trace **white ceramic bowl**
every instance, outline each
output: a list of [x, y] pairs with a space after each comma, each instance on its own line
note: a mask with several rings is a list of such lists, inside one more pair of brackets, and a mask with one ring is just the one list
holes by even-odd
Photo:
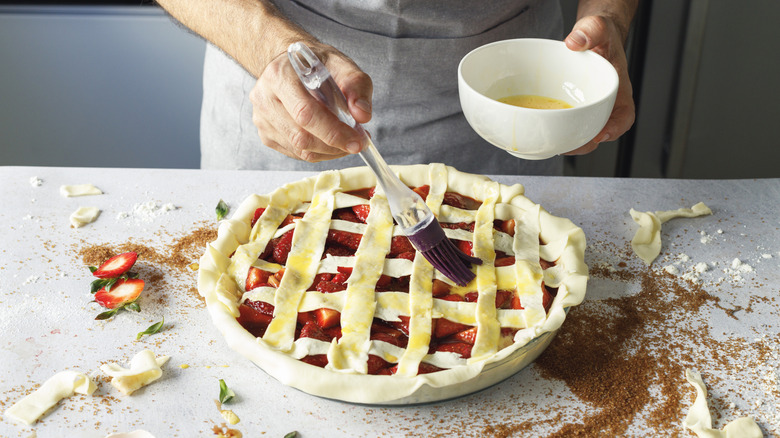
[[[516, 39], [495, 42], [473, 50], [462, 59], [458, 68], [458, 79], [460, 103], [467, 121], [478, 134], [492, 144], [524, 159], [544, 159], [576, 149], [594, 138], [606, 124], [614, 105], [618, 87], [618, 75], [613, 66], [601, 56], [591, 51], [577, 52], [568, 49], [562, 41], [539, 39]], [[502, 103], [495, 100], [514, 95], [537, 95], [562, 100], [574, 107], [566, 109], [530, 109]]]

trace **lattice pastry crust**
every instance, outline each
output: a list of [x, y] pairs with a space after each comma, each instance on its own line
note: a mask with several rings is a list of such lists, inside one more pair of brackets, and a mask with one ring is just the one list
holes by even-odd
[[[387, 201], [379, 188], [368, 199], [348, 193], [376, 186], [374, 175], [365, 167], [329, 171], [279, 188], [269, 195], [248, 196], [231, 218], [220, 223], [217, 240], [209, 245], [200, 260], [198, 288], [204, 298], [213, 321], [231, 347], [283, 383], [314, 395], [360, 403], [382, 403], [432, 401], [471, 392], [507, 377], [529, 363], [523, 356], [540, 354], [529, 350], [535, 341], [558, 330], [565, 318], [567, 309], [583, 301], [588, 271], [584, 262], [585, 236], [570, 220], [556, 217], [525, 197], [522, 185], [507, 186], [439, 164], [392, 167], [402, 181], [411, 187], [429, 186], [426, 201], [441, 223], [474, 223], [472, 232], [467, 229], [444, 229], [449, 238], [472, 243], [474, 254], [484, 262], [476, 267], [477, 279], [461, 289], [436, 271], [419, 252], [408, 258], [387, 258], [393, 237], [401, 234], [391, 217]], [[435, 324], [442, 319], [476, 328], [469, 357], [432, 346]], [[329, 341], [301, 336], [301, 316], [323, 308], [339, 311], [340, 336]], [[240, 324], [242, 303], [272, 304], [273, 318], [260, 337], [253, 335]], [[324, 256], [327, 235], [335, 230], [363, 235], [354, 256]], [[407, 323], [408, 342], [401, 346], [371, 338], [374, 322]], [[285, 266], [259, 258], [268, 244], [294, 229]], [[317, 276], [334, 274], [352, 268], [345, 290], [328, 293], [310, 289]], [[246, 291], [247, 279], [252, 267], [273, 273], [285, 269], [278, 285], [265, 285]], [[365, 204], [371, 208], [364, 224], [333, 218], [333, 211]], [[475, 211], [442, 204], [447, 192], [457, 193], [480, 202]], [[447, 283], [449, 296], [477, 293], [474, 301], [434, 298], [433, 285]], [[383, 278], [404, 278], [408, 276], [408, 291], [383, 290], [376, 285]], [[385, 368], [382, 375], [367, 375], [371, 358], [393, 366], [391, 376]], [[507, 292], [522, 306], [496, 308], [496, 296]], [[496, 253], [515, 257], [512, 264], [496, 266]], [[495, 220], [515, 225], [508, 233], [494, 228]], [[328, 358], [325, 367], [311, 365], [310, 357]], [[544, 287], [556, 292], [550, 304], [545, 298]], [[255, 212], [262, 213], [252, 227]], [[302, 216], [290, 223], [290, 215]]]

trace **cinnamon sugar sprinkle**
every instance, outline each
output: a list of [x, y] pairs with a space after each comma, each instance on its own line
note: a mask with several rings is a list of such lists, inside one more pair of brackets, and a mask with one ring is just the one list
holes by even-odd
[[[208, 243], [213, 242], [217, 236], [217, 229], [214, 223], [202, 223], [199, 227], [185, 235], [176, 237], [171, 243], [161, 244], [162, 237], [155, 242], [137, 242], [133, 241], [115, 245], [109, 244], [90, 245], [78, 249], [78, 255], [86, 265], [97, 266], [112, 256], [120, 253], [132, 251], [138, 253], [138, 260], [133, 268], [136, 273], [150, 285], [150, 289], [158, 291], [167, 290], [171, 284], [168, 280], [177, 280], [177, 286], [184, 284], [189, 285], [184, 292], [189, 296], [197, 300], [198, 307], [204, 304], [196, 288], [197, 269], [193, 270], [191, 266], [198, 261]], [[165, 301], [164, 295], [158, 294], [158, 301]]]
[[[621, 290], [616, 297], [588, 298], [582, 304], [571, 309], [556, 338], [532, 366], [521, 373], [524, 379], [541, 379], [562, 383], [584, 409], [574, 408], [565, 390], [547, 394], [540, 399], [524, 393], [527, 383], [513, 378], [496, 385], [519, 385], [511, 406], [505, 401], [493, 401], [489, 395], [464, 398], [457, 411], [449, 415], [446, 404], [418, 409], [408, 417], [408, 435], [493, 437], [650, 436], [695, 436], [682, 425], [696, 393], [685, 381], [684, 369], [698, 369], [711, 389], [708, 399], [715, 429], [740, 416], [751, 415], [770, 437], [780, 433], [780, 407], [752, 400], [749, 395], [730, 392], [718, 374], [725, 375], [760, 394], [777, 399], [780, 395], [777, 372], [779, 333], [755, 339], [714, 339], [707, 324], [711, 312], [722, 312], [734, 319], [751, 309], [727, 305], [701, 285], [663, 271], [621, 262], [617, 267], [598, 265], [591, 267], [589, 289], [609, 284]], [[605, 247], [596, 252], [623, 255], [624, 261], [634, 258], [629, 247], [619, 248], [611, 243], [596, 242]], [[460, 423], [450, 416], [460, 415]]]

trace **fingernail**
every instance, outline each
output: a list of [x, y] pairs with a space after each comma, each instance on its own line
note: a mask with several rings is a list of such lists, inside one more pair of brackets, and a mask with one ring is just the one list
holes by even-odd
[[361, 148], [360, 144], [357, 142], [348, 142], [346, 146], [347, 151], [353, 154], [360, 152]]
[[367, 100], [363, 99], [358, 99], [355, 103], [356, 106], [363, 111], [367, 113], [371, 113], [371, 105]]
[[569, 36], [569, 37], [572, 41], [578, 45], [583, 46], [583, 47], [587, 45], [587, 38], [585, 34], [583, 32], [579, 30], [574, 30]]
[[608, 133], [606, 133], [596, 142], [598, 143], [602, 143], [608, 141], [610, 137]]

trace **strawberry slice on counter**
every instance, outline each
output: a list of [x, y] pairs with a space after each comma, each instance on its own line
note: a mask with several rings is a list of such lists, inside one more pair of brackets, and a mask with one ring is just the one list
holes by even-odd
[[101, 313], [96, 316], [95, 320], [102, 320], [110, 318], [123, 309], [139, 312], [140, 308], [136, 300], [144, 289], [145, 283], [142, 279], [119, 279], [114, 282], [106, 286], [95, 292], [95, 302], [110, 310]]
[[111, 309], [116, 309], [127, 305], [135, 301], [141, 293], [145, 285], [144, 281], [140, 279], [120, 279], [109, 288], [105, 287], [99, 290], [95, 294], [95, 301], [102, 306]]
[[134, 252], [126, 252], [112, 257], [107, 260], [97, 268], [92, 271], [93, 276], [103, 279], [119, 277], [121, 275], [127, 272], [136, 262], [138, 255]]

